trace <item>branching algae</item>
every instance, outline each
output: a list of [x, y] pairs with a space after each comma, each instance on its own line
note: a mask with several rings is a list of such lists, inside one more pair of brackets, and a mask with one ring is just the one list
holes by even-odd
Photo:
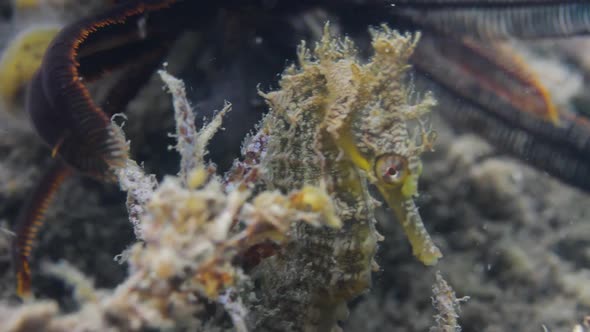
[[281, 90], [261, 94], [271, 108], [251, 142], [264, 142], [266, 151], [260, 154], [261, 184], [268, 189], [277, 188], [284, 192], [307, 185], [324, 186], [331, 195], [343, 224], [340, 229], [316, 228], [302, 223], [295, 228], [292, 241], [275, 255], [263, 261], [255, 270], [254, 277], [260, 284], [258, 297], [261, 303], [255, 316], [257, 326], [273, 327], [282, 330], [308, 330], [329, 331], [347, 315], [346, 302], [364, 292], [371, 285], [371, 271], [378, 268], [374, 258], [380, 236], [376, 231], [373, 213], [376, 202], [369, 192], [369, 186], [374, 185], [402, 224], [415, 256], [426, 265], [434, 265], [442, 255], [425, 230], [413, 200], [417, 193], [417, 184], [422, 168], [420, 155], [431, 148], [436, 134], [426, 126], [424, 116], [436, 102], [428, 93], [422, 100], [413, 102], [412, 86], [407, 81], [408, 61], [420, 36], [402, 35], [384, 26], [372, 31], [373, 56], [367, 64], [360, 63], [352, 40], [333, 38], [326, 29], [324, 36], [312, 52], [303, 43], [298, 51], [299, 67], [293, 66], [286, 70], [280, 82]]

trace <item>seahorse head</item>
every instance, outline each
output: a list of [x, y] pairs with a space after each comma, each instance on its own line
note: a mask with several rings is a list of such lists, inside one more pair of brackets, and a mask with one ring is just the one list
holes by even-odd
[[328, 94], [328, 105], [325, 120], [325, 128], [331, 135], [343, 158], [347, 158], [379, 191], [402, 225], [411, 244], [415, 255], [426, 265], [434, 264], [442, 255], [432, 242], [422, 223], [413, 200], [418, 193], [418, 180], [422, 171], [421, 154], [431, 149], [437, 134], [426, 124], [426, 115], [437, 102], [429, 93], [417, 98], [411, 83], [407, 80], [408, 62], [420, 36], [402, 35], [385, 27], [372, 31], [374, 55], [367, 64], [361, 64], [355, 60], [348, 42], [326, 39], [319, 43], [315, 52], [324, 64], [323, 68]]

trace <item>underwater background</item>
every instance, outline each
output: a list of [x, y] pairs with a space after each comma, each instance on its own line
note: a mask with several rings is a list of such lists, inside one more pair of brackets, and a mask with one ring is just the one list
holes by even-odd
[[[152, 75], [116, 122], [122, 124], [132, 157], [160, 188], [147, 194], [163, 200], [151, 216], [174, 215], [174, 205], [175, 193], [190, 189], [213, 192], [209, 206], [231, 202], [228, 191], [211, 185], [232, 183], [236, 160], [260, 160], [263, 169], [277, 167], [272, 156], [249, 155], [254, 136], [275, 124], [262, 121], [264, 114], [278, 109], [282, 102], [271, 98], [271, 91], [283, 91], [315, 64], [297, 49], [303, 39], [310, 48], [324, 36], [327, 21], [334, 36], [348, 36], [355, 43], [360, 64], [366, 63], [375, 49], [369, 29], [384, 24], [401, 31], [424, 31], [421, 40], [435, 51], [418, 47], [419, 60], [399, 61], [409, 109], [431, 96], [438, 101], [426, 116], [425, 125], [437, 134], [432, 150], [421, 153], [422, 167], [414, 200], [429, 235], [443, 257], [428, 267], [417, 258], [402, 227], [386, 202], [366, 202], [376, 220], [375, 255], [365, 258], [372, 282], [338, 297], [349, 309], [327, 310], [332, 301], [310, 300], [320, 313], [330, 312], [330, 326], [312, 313], [288, 312], [282, 314], [312, 323], [280, 324], [266, 317], [275, 314], [245, 294], [264, 299], [266, 286], [272, 294], [290, 293], [263, 276], [269, 271], [280, 271], [281, 263], [260, 264], [269, 256], [259, 253], [252, 268], [239, 247], [249, 252], [251, 244], [236, 244], [223, 266], [238, 281], [225, 288], [200, 275], [194, 294], [206, 294], [197, 309], [168, 320], [182, 305], [166, 307], [125, 324], [98, 309], [103, 298], [115, 296], [128, 277], [161, 252], [148, 238], [144, 247], [150, 250], [129, 269], [126, 256], [141, 255], [138, 231], [129, 221], [128, 196], [117, 184], [77, 175], [66, 180], [47, 210], [31, 256], [34, 300], [23, 301], [16, 295], [13, 250], [15, 224], [25, 202], [51, 164], [51, 152], [30, 123], [25, 107], [27, 76], [12, 72], [20, 66], [35, 66], [35, 61], [26, 62], [28, 52], [37, 52], [34, 46], [21, 48], [14, 61], [9, 58], [11, 50], [27, 32], [48, 31], [52, 37], [61, 27], [112, 8], [112, 1], [0, 0], [0, 93], [2, 100], [0, 117], [0, 331], [152, 331], [296, 330], [317, 331], [583, 331], [590, 330], [590, 215], [588, 140], [590, 127], [585, 123], [589, 105], [587, 79], [590, 68], [590, 38], [583, 36], [589, 29], [565, 37], [566, 31], [547, 38], [502, 38], [499, 46], [462, 40], [465, 50], [455, 53], [444, 48], [445, 36], [427, 31], [438, 31], [436, 17], [432, 27], [411, 15], [388, 17], [391, 1], [320, 1], [278, 10], [276, 2], [254, 1], [245, 9], [214, 10], [215, 15], [177, 39], [159, 66], [186, 84], [186, 99], [194, 111], [197, 131], [217, 119], [227, 100], [233, 109], [223, 116], [222, 126], [199, 156], [215, 163], [196, 161], [193, 168], [207, 173], [211, 180], [193, 180], [196, 173], [178, 174], [184, 159], [175, 139], [180, 136], [177, 94], [158, 74]], [[310, 227], [331, 227], [327, 202], [321, 208], [290, 206], [283, 219], [309, 220]], [[108, 88], [125, 78], [126, 72], [116, 71], [88, 87], [97, 100], [109, 95]], [[315, 229], [294, 230], [278, 227], [280, 235], [270, 234], [283, 247], [308, 238], [297, 232], [325, 234]], [[245, 220], [263, 220], [251, 211], [264, 211], [281, 199], [262, 204], [243, 198]], [[226, 303], [222, 296], [243, 296], [243, 307], [256, 314], [255, 320]], [[419, 11], [445, 1], [417, 1]], [[366, 197], [380, 197], [374, 182], [368, 185]], [[276, 180], [268, 176], [290, 201], [294, 196]], [[252, 192], [271, 190], [254, 181]], [[40, 37], [33, 45], [48, 44], [50, 37]], [[177, 303], [199, 302], [188, 295]], [[143, 292], [134, 302], [150, 302]], [[325, 156], [335, 157], [322, 140]], [[346, 58], [338, 42], [335, 53]], [[163, 179], [178, 175], [178, 184]], [[566, 6], [573, 2], [555, 1], [555, 6]], [[287, 302], [275, 306], [298, 308]], [[422, 122], [407, 129], [411, 134]], [[576, 13], [590, 13], [585, 6]], [[294, 266], [306, 267], [304, 259]], [[275, 246], [269, 259], [276, 259]], [[294, 64], [303, 69], [287, 69]], [[236, 294], [226, 290], [235, 286]], [[303, 289], [315, 292], [308, 284]]]

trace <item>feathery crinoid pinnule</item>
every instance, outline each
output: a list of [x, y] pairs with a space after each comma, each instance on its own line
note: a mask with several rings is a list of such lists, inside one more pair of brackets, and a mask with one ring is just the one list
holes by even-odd
[[396, 2], [394, 14], [398, 19], [422, 30], [424, 36], [411, 61], [419, 73], [418, 79], [436, 83], [434, 88], [441, 105], [438, 109], [451, 125], [459, 130], [475, 132], [489, 140], [502, 150], [516, 156], [530, 165], [548, 173], [577, 188], [588, 191], [590, 187], [590, 165], [588, 154], [590, 128], [586, 117], [570, 111], [571, 107], [562, 103], [554, 104], [550, 89], [545, 87], [547, 75], [529, 66], [507, 40], [530, 40], [588, 35], [590, 31], [590, 3], [586, 1], [482, 0], [403, 0]]
[[39, 183], [38, 187], [26, 203], [17, 220], [12, 250], [14, 267], [16, 274], [17, 289], [16, 290], [18, 296], [22, 298], [28, 298], [32, 296], [31, 281], [32, 277], [30, 263], [34, 242], [38, 233], [44, 222], [46, 213], [51, 202], [54, 198], [62, 184], [68, 177], [71, 173], [71, 169], [60, 162], [55, 162], [49, 167]]
[[[112, 169], [124, 166], [127, 156], [127, 143], [120, 140], [109, 120], [113, 112], [121, 112], [125, 109], [114, 109], [110, 107], [106, 111], [95, 101], [86, 84], [101, 78], [107, 72], [134, 63], [149, 63], [149, 74], [154, 70], [153, 62], [162, 58], [163, 51], [178, 34], [180, 28], [176, 22], [161, 30], [152, 27], [166, 22], [166, 14], [170, 14], [175, 0], [121, 3], [102, 13], [84, 18], [67, 26], [61, 30], [46, 50], [41, 67], [32, 79], [29, 90], [27, 108], [33, 124], [37, 132], [52, 149], [53, 156], [59, 156], [69, 165], [81, 173], [99, 178], [113, 178]], [[137, 92], [135, 86], [141, 86], [141, 82], [131, 75], [129, 84], [134, 93], [124, 93], [123, 103], [113, 93], [108, 97], [115, 97], [114, 104], [123, 105]], [[141, 29], [140, 20], [146, 20], [147, 28]], [[146, 18], [151, 13], [149, 25]], [[143, 80], [149, 75], [139, 75]]]
[[412, 101], [412, 86], [407, 84], [406, 73], [409, 68], [408, 62], [419, 36], [403, 35], [384, 27], [372, 31], [374, 55], [366, 65], [358, 60], [355, 47], [350, 40], [331, 37], [327, 28], [322, 39], [311, 52], [303, 44], [298, 51], [299, 65], [288, 68], [280, 81], [281, 90], [263, 94], [271, 110], [263, 121], [260, 132], [268, 136], [267, 150], [261, 161], [265, 186], [286, 191], [309, 184], [325, 186], [332, 197], [343, 225], [340, 229], [314, 228], [301, 224], [293, 230], [295, 240], [273, 257], [267, 258], [257, 268], [260, 272], [270, 268], [271, 273], [260, 273], [262, 300], [267, 308], [276, 308], [281, 313], [272, 315], [274, 321], [266, 321], [263, 313], [256, 314], [259, 326], [278, 326], [290, 330], [305, 330], [309, 328], [328, 331], [347, 315], [346, 303], [369, 288], [371, 283], [371, 272], [378, 267], [374, 259], [380, 235], [376, 232], [373, 212], [375, 203], [368, 190], [369, 185], [375, 185], [402, 225], [417, 258], [427, 265], [435, 264], [442, 255], [425, 230], [413, 200], [417, 192], [417, 181], [422, 169], [420, 154], [432, 146], [436, 134], [426, 126], [423, 117], [436, 102], [428, 93], [422, 100]]

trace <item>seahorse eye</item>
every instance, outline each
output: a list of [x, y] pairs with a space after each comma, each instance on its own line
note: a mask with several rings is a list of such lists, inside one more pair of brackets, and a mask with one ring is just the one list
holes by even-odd
[[407, 166], [408, 164], [406, 158], [402, 156], [394, 154], [387, 154], [381, 156], [377, 158], [374, 171], [377, 178], [385, 183], [394, 184], [400, 183], [403, 180], [407, 173]]

